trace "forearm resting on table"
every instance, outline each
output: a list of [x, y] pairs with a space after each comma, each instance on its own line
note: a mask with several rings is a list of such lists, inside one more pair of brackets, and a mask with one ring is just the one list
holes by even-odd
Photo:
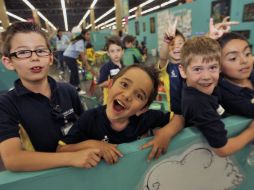
[[21, 143], [19, 138], [13, 138], [6, 140], [1, 143], [1, 149], [0, 151], [3, 162], [7, 170], [16, 171], [32, 171], [41, 170], [59, 167], [70, 166], [71, 166], [71, 162], [72, 158], [71, 153], [51, 153], [37, 152], [33, 152], [22, 150]]
[[176, 135], [180, 131], [183, 129], [185, 121], [184, 120], [183, 116], [181, 115], [174, 114], [173, 118], [170, 121], [167, 125], [163, 128], [168, 135], [168, 136], [172, 137]]
[[247, 129], [245, 129], [242, 133], [235, 137], [229, 138], [227, 144], [221, 148], [215, 148], [213, 149], [216, 154], [222, 157], [230, 155], [242, 149], [243, 148], [254, 139], [254, 123], [252, 120], [252, 122]]
[[59, 145], [57, 148], [57, 152], [73, 152], [89, 148], [98, 148], [99, 146], [99, 142], [101, 141], [93, 140], [86, 140], [79, 143], [73, 144], [71, 144]]

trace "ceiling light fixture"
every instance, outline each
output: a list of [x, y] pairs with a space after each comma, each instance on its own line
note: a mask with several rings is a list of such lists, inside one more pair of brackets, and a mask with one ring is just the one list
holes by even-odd
[[67, 15], [66, 11], [65, 0], [61, 0], [61, 4], [63, 12], [64, 22], [65, 26], [65, 30], [68, 31], [68, 24]]
[[41, 12], [37, 10], [36, 9], [28, 0], [23, 0], [24, 3], [27, 3], [25, 4], [33, 10], [35, 10], [37, 11], [37, 14], [46, 22], [55, 30], [56, 30], [56, 27], [44, 16]]
[[23, 2], [27, 4], [28, 7], [30, 7], [30, 9], [35, 10], [36, 8], [27, 0], [23, 0]]
[[[86, 19], [89, 15], [91, 11], [89, 10], [93, 8], [94, 8], [94, 7], [98, 0], [93, 0], [92, 4], [90, 5], [90, 9], [88, 10], [87, 11], [83, 17], [80, 21], [78, 25], [78, 28], [80, 28], [82, 24]], [[90, 26], [89, 24], [86, 28], [89, 26]]]
[[156, 6], [141, 12], [142, 15], [147, 13], [150, 12], [151, 12], [160, 8], [160, 5], [158, 5]]
[[[161, 4], [146, 10], [142, 11], [141, 14], [143, 15], [150, 12], [157, 10], [160, 8], [164, 7], [168, 5], [178, 1], [179, 0], [171, 0], [167, 1]], [[107, 21], [103, 23], [97, 26], [99, 27], [97, 28], [101, 27], [101, 29], [104, 29], [113, 25], [113, 23], [106, 25], [108, 23]], [[141, 7], [143, 7], [148, 4], [156, 0], [149, 0], [139, 5]], [[128, 20], [132, 19], [136, 17], [136, 15], [135, 14], [130, 16], [129, 15]], [[136, 10], [138, 8], [136, 7], [135, 7], [131, 9], [130, 8], [129, 13], [130, 13]], [[113, 20], [110, 19], [110, 22], [115, 20], [116, 19], [114, 18], [116, 17], [112, 18]], [[122, 19], [123, 22], [126, 19]]]
[[88, 10], [83, 17], [79, 23], [78, 26], [80, 28], [82, 23], [84, 22], [89, 15], [90, 14], [90, 10]]
[[95, 24], [96, 23], [108, 15], [112, 12], [116, 10], [116, 7], [115, 6], [113, 7], [105, 13], [99, 17], [99, 18], [95, 20]]
[[94, 0], [91, 5], [90, 7], [91, 9], [94, 8], [94, 7], [98, 0]]
[[7, 15], [12, 17], [20, 21], [24, 21], [22, 22], [28, 21], [14, 14], [7, 11], [7, 13], [6, 11]]
[[179, 0], [171, 0], [166, 2], [165, 2], [160, 5], [162, 7], [166, 6], [167, 5], [171, 4]]

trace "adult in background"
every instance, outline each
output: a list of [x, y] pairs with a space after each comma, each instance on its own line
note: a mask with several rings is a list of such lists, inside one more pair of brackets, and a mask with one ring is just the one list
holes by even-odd
[[58, 61], [60, 65], [58, 65], [59, 69], [60, 69], [60, 73], [63, 73], [64, 69], [64, 59], [63, 54], [66, 49], [67, 48], [70, 41], [69, 37], [68, 36], [63, 34], [63, 30], [59, 29], [58, 29], [56, 37], [55, 35], [56, 44], [56, 48]]
[[80, 82], [78, 70], [78, 66], [77, 59], [80, 57], [81, 60], [83, 65], [86, 65], [86, 67], [89, 71], [90, 67], [89, 64], [88, 64], [86, 56], [85, 51], [87, 44], [90, 44], [90, 34], [88, 30], [82, 29], [81, 33], [73, 39], [71, 41], [67, 48], [64, 52], [64, 59], [68, 66], [71, 72], [70, 77], [70, 84], [71, 84], [76, 87], [80, 94], [86, 93], [80, 89]]

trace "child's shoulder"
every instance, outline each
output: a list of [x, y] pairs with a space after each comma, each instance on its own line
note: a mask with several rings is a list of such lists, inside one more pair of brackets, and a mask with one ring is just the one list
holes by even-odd
[[192, 87], [184, 87], [183, 89], [183, 93], [182, 100], [183, 106], [197, 107], [198, 108], [202, 107], [206, 107], [210, 105], [217, 105], [218, 103], [218, 97], [215, 95], [210, 95], [203, 93], [196, 89]]

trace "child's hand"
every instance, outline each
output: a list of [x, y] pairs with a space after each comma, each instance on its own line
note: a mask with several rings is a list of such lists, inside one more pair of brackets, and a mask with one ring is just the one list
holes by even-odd
[[173, 22], [173, 26], [171, 22], [169, 22], [168, 27], [169, 28], [165, 31], [164, 38], [164, 42], [167, 42], [165, 43], [170, 44], [174, 38], [175, 36], [177, 23], [177, 19], [175, 19], [174, 24]]
[[155, 137], [150, 141], [142, 146], [141, 149], [143, 149], [147, 148], [151, 146], [153, 146], [151, 151], [148, 157], [148, 160], [152, 160], [154, 158], [158, 158], [167, 151], [168, 146], [170, 139], [170, 137], [164, 132], [164, 128], [160, 128], [162, 129], [157, 130], [155, 134]]
[[214, 18], [210, 18], [209, 31], [208, 36], [213, 39], [215, 39], [215, 40], [219, 38], [225, 33], [229, 32], [231, 28], [231, 25], [236, 25], [240, 23], [236, 21], [229, 21], [230, 17], [228, 16], [226, 17], [225, 17], [221, 23], [214, 24], [213, 19]]
[[85, 149], [80, 151], [69, 153], [72, 154], [70, 161], [71, 163], [70, 165], [75, 167], [84, 168], [91, 168], [96, 166], [99, 162], [101, 158], [102, 152], [98, 149], [92, 148], [88, 148], [90, 149]]
[[102, 153], [102, 156], [107, 163], [109, 164], [113, 164], [118, 162], [118, 158], [121, 157], [123, 157], [123, 155], [117, 148], [116, 149], [117, 145], [108, 143], [106, 142], [98, 141], [98, 145]]

